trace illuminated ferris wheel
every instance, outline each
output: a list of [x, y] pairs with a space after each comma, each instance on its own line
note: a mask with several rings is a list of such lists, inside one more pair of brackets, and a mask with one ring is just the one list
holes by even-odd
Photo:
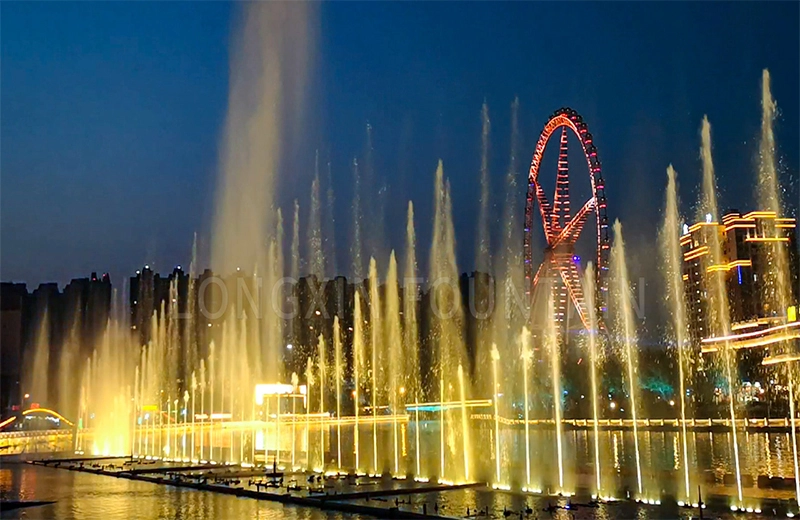
[[[596, 303], [601, 325], [606, 304], [609, 245], [605, 190], [600, 163], [592, 135], [582, 117], [572, 108], [560, 108], [549, 118], [538, 140], [530, 166], [525, 214], [524, 254], [525, 270], [525, 286], [529, 302], [535, 296], [537, 287], [547, 280], [553, 297], [555, 317], [561, 324], [566, 324], [570, 304], [577, 312], [585, 328], [590, 329], [589, 317], [584, 296], [582, 271], [579, 258], [575, 251], [575, 245], [591, 213], [595, 214], [596, 232], [595, 286], [597, 290]], [[582, 147], [587, 163], [592, 196], [573, 213], [569, 193], [570, 183], [567, 150], [568, 129], [576, 135]], [[548, 199], [539, 181], [540, 167], [544, 151], [550, 139], [561, 127], [555, 191], [552, 204]], [[533, 221], [534, 199], [538, 207], [547, 244], [542, 262], [534, 274], [531, 243]]]

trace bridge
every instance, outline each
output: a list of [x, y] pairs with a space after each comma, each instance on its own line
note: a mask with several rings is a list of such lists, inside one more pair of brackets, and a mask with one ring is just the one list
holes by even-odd
[[[0, 452], [1, 456], [41, 453], [66, 452], [73, 451], [73, 441], [75, 430], [75, 423], [71, 421], [56, 411], [48, 408], [32, 408], [7, 418], [0, 423]], [[47, 421], [53, 426], [49, 428], [41, 428], [42, 421]]]

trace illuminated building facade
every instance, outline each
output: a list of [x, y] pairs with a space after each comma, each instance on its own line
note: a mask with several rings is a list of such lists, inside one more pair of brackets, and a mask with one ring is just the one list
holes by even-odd
[[[744, 214], [732, 210], [723, 216], [721, 223], [712, 220], [709, 214], [705, 221], [690, 226], [685, 225], [681, 239], [683, 258], [683, 276], [687, 307], [687, 315], [691, 338], [697, 343], [712, 335], [710, 320], [708, 274], [715, 272], [724, 273], [731, 327], [733, 331], [746, 328], [765, 326], [774, 321], [785, 321], [787, 309], [772, 308], [774, 299], [764, 297], [769, 292], [764, 289], [774, 286], [779, 275], [776, 258], [781, 254], [789, 262], [786, 267], [788, 274], [786, 291], [789, 306], [798, 302], [798, 258], [796, 238], [796, 223], [794, 218], [779, 218], [774, 212], [754, 211]], [[722, 258], [715, 265], [712, 260], [712, 247], [715, 239], [719, 241]]]

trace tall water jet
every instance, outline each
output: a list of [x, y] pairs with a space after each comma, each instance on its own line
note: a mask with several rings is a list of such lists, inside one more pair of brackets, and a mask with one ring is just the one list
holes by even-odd
[[[522, 257], [519, 245], [519, 237], [523, 232], [519, 216], [521, 212], [519, 190], [517, 186], [519, 141], [519, 127], [518, 123], [519, 101], [516, 97], [511, 105], [511, 130], [508, 168], [505, 177], [505, 199], [502, 219], [503, 227], [501, 257], [495, 268], [497, 284], [496, 288], [503, 291], [497, 299], [497, 308], [492, 317], [494, 328], [494, 340], [502, 351], [501, 374], [518, 374], [518, 357], [512, 348], [508, 347], [516, 345], [518, 341], [517, 335], [529, 315], [523, 310], [525, 306], [519, 296], [526, 294], [520, 282], [524, 279]], [[503, 392], [517, 394], [522, 391], [518, 377], [513, 377], [507, 382], [509, 386]], [[512, 413], [511, 406], [513, 400], [503, 400], [504, 409], [500, 408], [500, 414]]]
[[228, 103], [221, 154], [221, 172], [212, 256], [214, 268], [223, 273], [230, 273], [238, 266], [246, 266], [248, 270], [257, 265], [263, 238], [269, 234], [273, 195], [287, 132], [299, 122], [287, 118], [300, 116], [310, 54], [313, 42], [314, 7], [310, 5], [270, 3], [244, 4], [239, 30], [232, 44]]
[[116, 346], [124, 341], [126, 330], [115, 325], [109, 325], [98, 340], [91, 355], [87, 360], [82, 371], [83, 379], [83, 405], [87, 414], [84, 427], [89, 426], [93, 430], [91, 450], [92, 455], [127, 454], [130, 444], [130, 431], [128, 419], [131, 415], [130, 367], [135, 361], [135, 354], [129, 351], [116, 353]]
[[[724, 271], [716, 271], [711, 272], [702, 273], [709, 289], [709, 313], [710, 319], [709, 328], [715, 337], [726, 337], [730, 335], [731, 329], [729, 308]], [[706, 212], [706, 221], [710, 220], [712, 224], [718, 222], [719, 216], [716, 195], [716, 182], [711, 147], [711, 128], [708, 118], [704, 116], [701, 129], [701, 155], [703, 166], [703, 191], [700, 209], [700, 213]], [[729, 407], [733, 448], [736, 476], [738, 504], [741, 505], [743, 497], [735, 404], [735, 394], [733, 369], [736, 354], [727, 341], [723, 345], [722, 353], [724, 370], [729, 392]], [[720, 265], [725, 261], [719, 232], [715, 229], [707, 235], [707, 245], [709, 249], [709, 266]]]
[[556, 321], [554, 296], [551, 291], [549, 300], [547, 326], [545, 337], [545, 344], [548, 354], [551, 372], [551, 379], [553, 403], [553, 415], [555, 431], [559, 494], [564, 492], [563, 430], [562, 417], [561, 361], [561, 345]]
[[80, 315], [76, 313], [70, 321], [70, 327], [67, 333], [67, 337], [58, 360], [58, 409], [70, 416], [77, 416], [81, 407], [76, 407], [79, 396], [76, 395], [75, 387], [76, 373], [80, 373], [78, 333], [80, 329]]
[[386, 245], [384, 241], [385, 233], [384, 225], [385, 199], [387, 191], [385, 185], [379, 185], [376, 175], [373, 140], [373, 125], [367, 121], [366, 126], [366, 140], [364, 154], [364, 181], [363, 188], [367, 198], [364, 205], [366, 220], [366, 233], [365, 240], [367, 251], [382, 262], [386, 261]]
[[190, 460], [195, 463], [199, 460], [195, 453], [196, 445], [195, 440], [195, 436], [196, 404], [196, 395], [199, 384], [197, 379], [196, 372], [192, 370], [191, 379], [191, 407], [188, 411], [191, 415], [191, 421]]
[[[253, 275], [251, 281], [256, 290], [257, 303], [250, 303], [254, 308], [253, 316], [254, 328], [261, 327], [263, 340], [261, 352], [246, 347], [250, 342], [248, 313], [244, 313], [240, 322], [240, 338], [239, 347], [242, 351], [239, 358], [241, 376], [238, 380], [240, 385], [245, 384], [247, 389], [252, 389], [257, 381], [245, 379], [248, 363], [258, 370], [256, 374], [270, 381], [284, 381], [283, 353], [284, 337], [284, 321], [278, 308], [273, 308], [270, 304], [278, 307], [284, 300], [284, 284], [280, 281], [284, 278], [283, 231], [282, 211], [278, 208], [275, 235], [269, 242], [268, 263], [263, 287], [268, 288], [266, 294], [262, 296], [261, 283], [257, 275]], [[240, 407], [240, 413], [244, 412], [244, 407]], [[243, 391], [240, 396], [247, 395]], [[255, 337], [255, 331], [251, 334]]]
[[[316, 8], [310, 4], [253, 3], [243, 4], [240, 25], [231, 46], [228, 105], [220, 154], [220, 173], [216, 205], [212, 249], [212, 264], [217, 272], [225, 276], [241, 267], [245, 273], [266, 273], [270, 271], [268, 256], [264, 250], [264, 239], [275, 229], [274, 198], [278, 176], [289, 137], [297, 133], [301, 119], [307, 72], [313, 43]], [[263, 339], [254, 338], [245, 346], [250, 360], [267, 350], [267, 360], [280, 360], [280, 345], [276, 343], [262, 345]], [[255, 378], [264, 377], [274, 381], [279, 377], [280, 368], [270, 361], [259, 374], [256, 367], [248, 367], [248, 373], [238, 375], [237, 380], [248, 387]], [[224, 359], [235, 354], [223, 341], [220, 352]], [[241, 409], [251, 408], [250, 402]]]
[[373, 454], [373, 473], [380, 473], [381, 469], [378, 462], [378, 443], [377, 420], [377, 412], [379, 401], [379, 382], [382, 365], [381, 350], [383, 346], [381, 334], [381, 323], [380, 300], [376, 259], [372, 257], [369, 264], [369, 289], [370, 299], [369, 303], [370, 315], [370, 343], [371, 361], [370, 368], [371, 392], [372, 428]]
[[353, 162], [353, 174], [354, 178], [352, 207], [353, 229], [351, 251], [352, 268], [354, 279], [358, 281], [363, 280], [364, 276], [362, 234], [362, 213], [360, 199], [361, 186], [358, 161], [354, 157]]
[[[206, 378], [205, 360], [200, 359], [200, 379], [199, 384], [201, 389], [200, 396], [201, 394], [200, 412], [202, 417], [206, 416], [205, 409], [205, 396], [207, 383]], [[199, 461], [205, 461], [205, 429], [203, 428], [200, 435], [200, 450]]]
[[419, 288], [419, 281], [417, 277], [416, 245], [413, 204], [409, 200], [407, 214], [406, 239], [405, 277], [403, 287], [403, 334], [405, 363], [406, 367], [405, 373], [406, 379], [404, 384], [408, 392], [417, 397], [421, 389], [419, 379], [419, 328], [417, 318], [417, 308]]
[[673, 330], [678, 358], [681, 424], [682, 458], [685, 491], [685, 498], [687, 502], [691, 497], [689, 470], [686, 400], [686, 383], [689, 370], [687, 363], [690, 354], [687, 350], [689, 346], [687, 339], [686, 306], [684, 287], [682, 277], [682, 263], [680, 237], [680, 223], [678, 211], [679, 204], [677, 190], [677, 174], [670, 164], [667, 170], [668, 182], [666, 200], [665, 219], [661, 235], [661, 242], [663, 254], [666, 261], [664, 273], [666, 277], [667, 287], [667, 296], [671, 306], [671, 313]]
[[[758, 201], [761, 210], [774, 212], [778, 218], [783, 217], [783, 207], [776, 161], [775, 142], [773, 125], [777, 114], [777, 102], [772, 98], [770, 74], [767, 68], [762, 73], [762, 110], [761, 133], [759, 150]], [[762, 284], [763, 301], [768, 307], [767, 311], [769, 315], [783, 317], [787, 316], [788, 308], [791, 303], [791, 286], [788, 250], [781, 242], [774, 242], [767, 252], [767, 261], [763, 263], [762, 270], [759, 274]], [[796, 498], [800, 503], [800, 466], [798, 459], [794, 389], [796, 382], [796, 369], [794, 362], [786, 365], [789, 390], [792, 438], [792, 447], [795, 481]], [[790, 341], [777, 345], [777, 353], [790, 353], [792, 347]]]
[[419, 363], [419, 336], [417, 318], [417, 303], [418, 289], [416, 251], [416, 240], [415, 236], [413, 203], [409, 200], [407, 214], [405, 271], [403, 289], [403, 334], [405, 373], [405, 383], [406, 393], [414, 398], [415, 406], [415, 475], [420, 478], [421, 468], [419, 417], [419, 411], [418, 407], [421, 389]]
[[398, 425], [398, 418], [403, 405], [403, 395], [405, 391], [403, 384], [405, 377], [404, 368], [403, 335], [401, 325], [401, 317], [397, 262], [393, 249], [390, 254], [389, 268], [387, 273], [385, 297], [385, 316], [386, 328], [385, 343], [388, 347], [388, 362], [391, 369], [387, 371], [388, 379], [389, 403], [392, 415], [393, 464], [395, 476], [400, 474]]
[[587, 266], [584, 277], [584, 291], [586, 307], [591, 329], [587, 331], [589, 344], [590, 362], [590, 380], [592, 395], [593, 439], [596, 494], [600, 497], [602, 492], [601, 479], [601, 462], [599, 442], [599, 413], [597, 372], [600, 365], [600, 355], [598, 351], [597, 338], [600, 331], [597, 317], [595, 277], [594, 267], [590, 262]]
[[489, 212], [490, 211], [489, 202], [490, 194], [488, 156], [489, 152], [490, 122], [487, 102], [485, 100], [482, 106], [481, 115], [482, 130], [481, 137], [480, 191], [480, 203], [477, 227], [476, 260], [476, 270], [487, 273], [491, 272], [490, 259]]
[[334, 337], [334, 375], [335, 381], [336, 403], [337, 439], [337, 467], [338, 471], [342, 471], [342, 465], [341, 424], [342, 420], [341, 403], [341, 388], [344, 376], [344, 362], [342, 348], [342, 343], [339, 320], [339, 316], [334, 316], [334, 323], [333, 327]]
[[306, 455], [306, 471], [312, 471], [311, 444], [311, 436], [310, 434], [311, 424], [312, 388], [314, 384], [313, 367], [313, 363], [310, 355], [307, 359], [305, 374], [307, 390], [306, 393], [306, 429], [305, 433]]
[[291, 249], [291, 268], [290, 275], [293, 280], [298, 280], [300, 276], [300, 208], [298, 200], [294, 199], [294, 210], [292, 234]]
[[320, 444], [320, 465], [319, 467], [321, 472], [325, 472], [325, 416], [324, 418], [326, 404], [325, 404], [327, 376], [327, 351], [324, 337], [321, 333], [318, 338], [318, 362], [319, 396], [320, 432], [319, 440]]
[[327, 162], [327, 169], [326, 182], [327, 180], [325, 223], [326, 223], [323, 241], [323, 246], [324, 254], [328, 267], [328, 272], [331, 278], [339, 274], [337, 265], [335, 239], [335, 211], [334, 204], [335, 200], [332, 179], [331, 163], [330, 158]]
[[469, 447], [469, 428], [466, 403], [466, 384], [463, 366], [459, 363], [457, 370], [457, 374], [459, 386], [460, 408], [461, 412], [462, 446], [464, 469], [464, 479], [468, 482], [470, 478], [470, 466], [469, 462], [470, 458]]
[[48, 309], [44, 307], [35, 338], [33, 359], [27, 369], [23, 383], [23, 393], [29, 395], [32, 402], [36, 402], [49, 404], [49, 391], [48, 387], [49, 381], [50, 349], [50, 322]]
[[[214, 340], [212, 340], [209, 345], [208, 364], [208, 379], [207, 383], [209, 388], [209, 418], [214, 416], [215, 402], [215, 385], [218, 383], [215, 370], [218, 366], [218, 363], [216, 359], [216, 348]], [[214, 461], [214, 433], [213, 422], [211, 425], [209, 439], [209, 461]]]
[[531, 467], [530, 444], [529, 393], [528, 382], [528, 370], [533, 358], [533, 352], [531, 346], [531, 334], [527, 328], [523, 327], [519, 337], [520, 353], [520, 357], [522, 362], [523, 380], [524, 425], [525, 449], [526, 485], [526, 490], [531, 490]]
[[[479, 178], [480, 188], [480, 194], [475, 251], [475, 268], [478, 273], [492, 274], [491, 241], [489, 227], [491, 209], [490, 204], [489, 163], [490, 124], [488, 103], [484, 100], [481, 111], [481, 141], [480, 174]], [[477, 284], [469, 289], [469, 308], [477, 326], [476, 336], [475, 361], [477, 365], [485, 365], [490, 363], [491, 359], [492, 329], [487, 319], [490, 315], [488, 307], [494, 303], [489, 301], [490, 295]], [[488, 375], [480, 371], [475, 374], [479, 384], [483, 391], [488, 390], [490, 383]]]
[[196, 309], [197, 301], [196, 285], [197, 283], [197, 233], [193, 233], [192, 255], [189, 270], [188, 295], [186, 309], [182, 316], [182, 320], [184, 324], [183, 334], [184, 338], [183, 344], [184, 352], [182, 362], [184, 371], [183, 380], [188, 382], [194, 375], [194, 371], [197, 366], [199, 353], [198, 350], [197, 337], [195, 333], [197, 325], [197, 313], [193, 311]]
[[[300, 254], [300, 206], [298, 200], [294, 199], [294, 209], [292, 227], [292, 235], [290, 247], [290, 253], [291, 257], [290, 264], [290, 276], [293, 284], [299, 284], [301, 255]], [[299, 342], [301, 337], [300, 332], [301, 321], [297, 314], [292, 315], [288, 324], [290, 332], [289, 338], [294, 347]]]
[[633, 427], [636, 468], [638, 494], [640, 498], [643, 493], [643, 486], [638, 431], [637, 399], [638, 389], [638, 374], [637, 337], [633, 314], [630, 285], [621, 224], [618, 219], [614, 224], [614, 242], [611, 253], [611, 259], [612, 277], [614, 281], [614, 291], [617, 313], [617, 327], [623, 339], [622, 354], [626, 368], [627, 381]]
[[134, 456], [142, 456], [141, 441], [141, 429], [136, 427], [141, 414], [141, 390], [140, 365], [137, 364], [134, 371], [134, 394], [133, 415], [132, 434], [133, 439], [130, 452]]
[[[297, 419], [296, 410], [296, 399], [293, 395], [292, 400], [292, 435], [291, 458], [291, 469], [295, 472], [298, 468], [296, 461], [296, 439], [297, 441], [296, 428]], [[299, 377], [296, 372], [293, 372], [291, 376], [291, 382], [293, 389], [293, 394], [297, 394], [299, 390]]]
[[318, 281], [324, 280], [324, 255], [322, 247], [322, 234], [320, 192], [319, 179], [319, 155], [317, 150], [315, 157], [315, 175], [312, 182], [311, 193], [311, 199], [309, 211], [309, 219], [307, 231], [308, 251], [308, 266], [309, 274], [315, 276]]
[[495, 343], [493, 343], [491, 352], [492, 366], [492, 383], [493, 387], [492, 394], [492, 398], [494, 410], [494, 425], [495, 447], [495, 484], [501, 484], [501, 469], [499, 423], [499, 411], [498, 398], [499, 394], [498, 369], [497, 365], [500, 358], [499, 352]]
[[353, 372], [354, 386], [353, 395], [355, 420], [354, 433], [354, 443], [355, 469], [357, 473], [361, 471], [359, 442], [360, 432], [360, 406], [362, 378], [365, 370], [365, 351], [364, 353], [365, 342], [363, 329], [364, 321], [362, 314], [361, 300], [359, 291], [355, 291], [354, 300], [354, 316], [353, 321], [354, 325], [353, 342]]
[[[458, 270], [455, 257], [455, 239], [452, 218], [452, 207], [449, 184], [444, 182], [442, 161], [439, 161], [435, 178], [434, 222], [433, 237], [430, 256], [431, 312], [431, 322], [434, 350], [438, 359], [438, 369], [441, 407], [440, 418], [440, 439], [441, 459], [440, 478], [444, 478], [444, 446], [445, 429], [449, 426], [454, 429], [450, 432], [453, 442], [450, 443], [451, 453], [455, 453], [458, 433], [458, 422], [452, 425], [449, 414], [454, 414], [454, 410], [445, 411], [444, 403], [456, 401], [460, 399], [452, 383], [457, 380], [457, 370], [460, 364], [464, 373], [471, 373], [462, 335], [463, 325], [463, 316], [458, 285]], [[461, 431], [463, 445], [469, 433]], [[464, 395], [469, 395], [469, 388], [463, 388]], [[469, 451], [469, 447], [465, 446], [464, 451]], [[465, 379], [464, 386], [469, 383]], [[469, 470], [465, 466], [464, 473]]]

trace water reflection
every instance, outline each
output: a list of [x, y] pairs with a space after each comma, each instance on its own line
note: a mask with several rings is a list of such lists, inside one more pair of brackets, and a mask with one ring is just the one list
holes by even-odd
[[104, 520], [195, 519], [244, 518], [264, 520], [282, 519], [311, 520], [354, 518], [346, 514], [284, 505], [271, 502], [238, 498], [222, 494], [162, 486], [148, 483], [28, 465], [11, 465], [0, 468], [0, 500], [27, 500], [56, 501], [55, 504], [0, 513], [1, 518], [84, 519], [102, 516]]

